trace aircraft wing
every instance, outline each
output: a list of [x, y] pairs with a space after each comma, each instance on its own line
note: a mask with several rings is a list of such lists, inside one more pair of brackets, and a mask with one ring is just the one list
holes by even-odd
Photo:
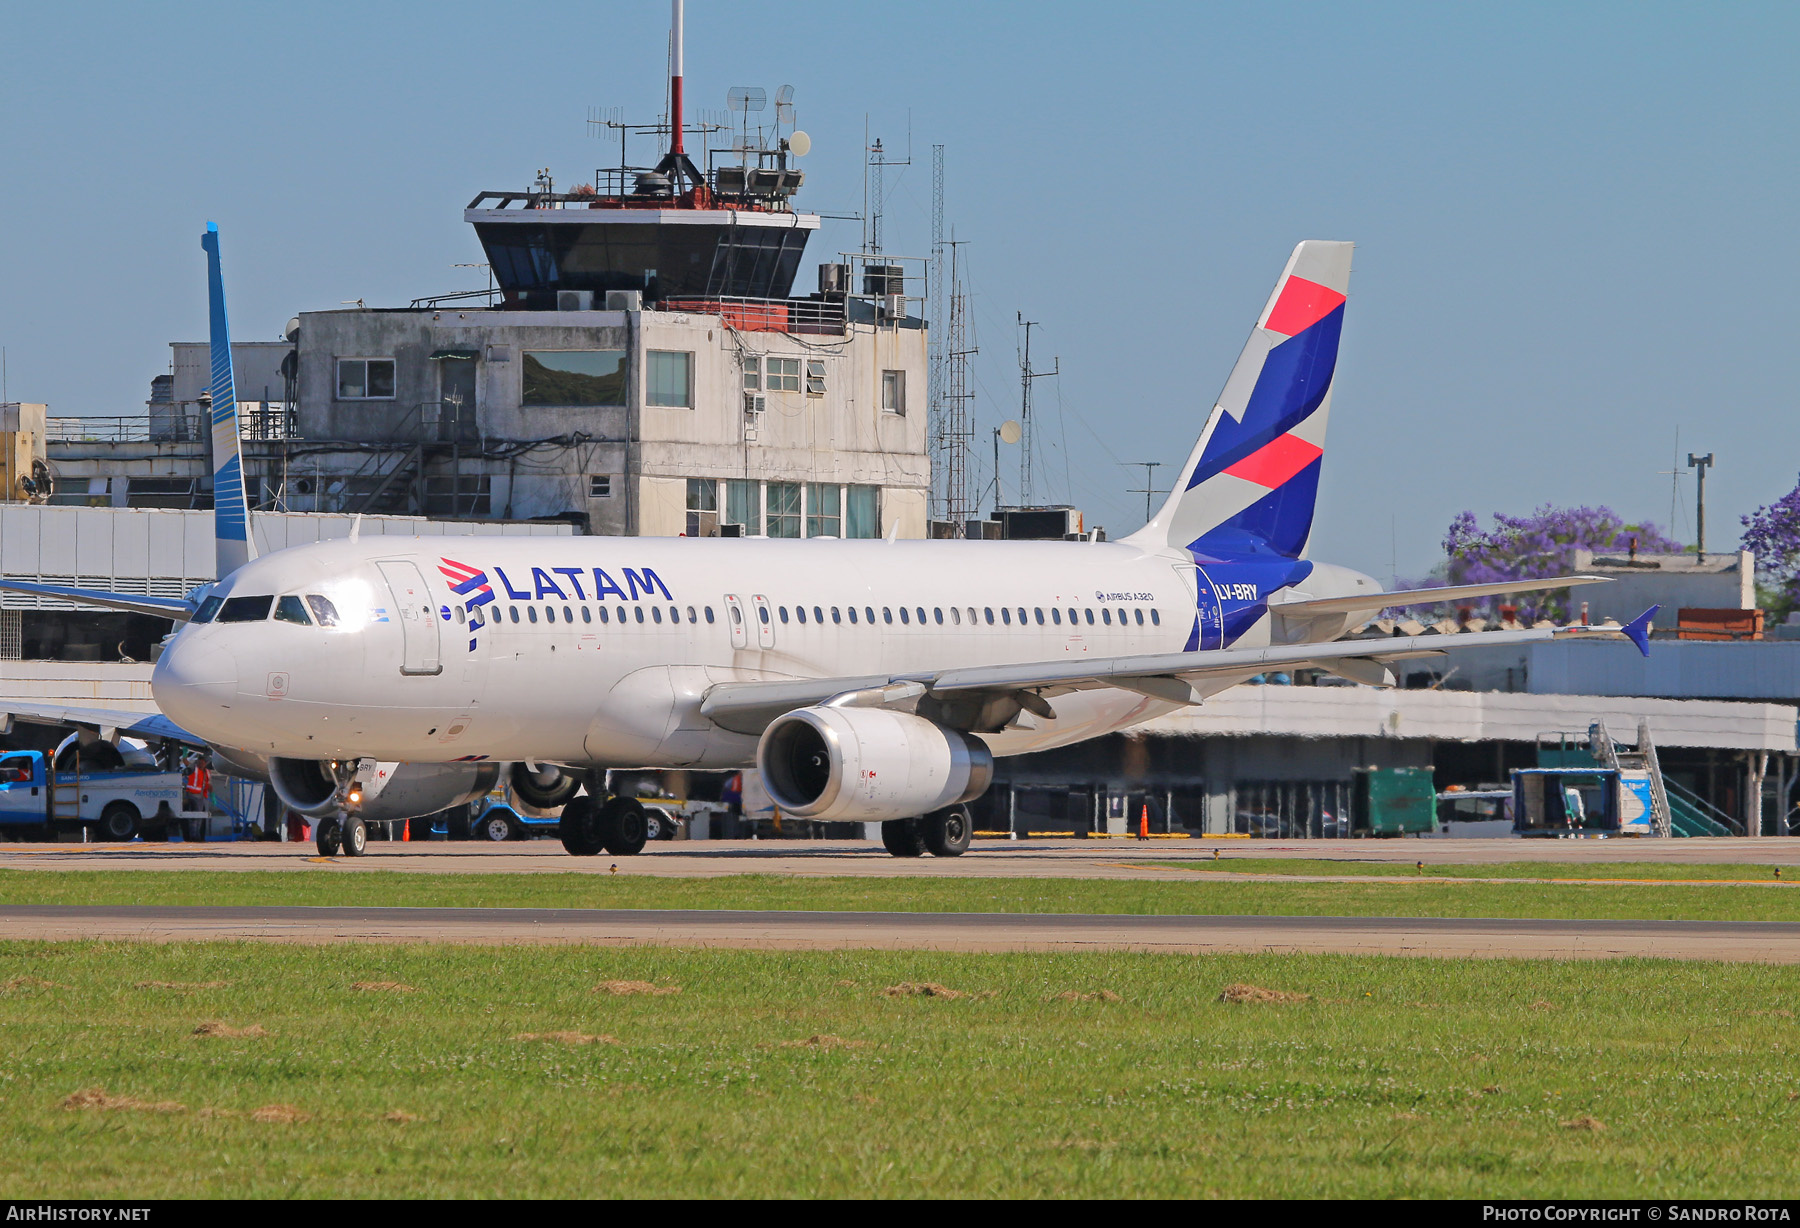
[[115, 730], [122, 735], [150, 739], [174, 740], [199, 748], [209, 748], [204, 740], [188, 732], [160, 713], [57, 705], [28, 705], [0, 702], [0, 718], [33, 724], [64, 725], [89, 728], [98, 731]]
[[1590, 584], [1610, 582], [1609, 576], [1574, 575], [1543, 579], [1384, 592], [1313, 600], [1309, 599], [1271, 604], [1271, 612], [1288, 617], [1347, 613], [1395, 607], [1441, 604], [1460, 600], [1517, 593], [1544, 591]]
[[196, 607], [184, 598], [168, 598], [139, 594], [129, 594], [93, 589], [52, 585], [0, 578], [0, 589], [24, 592], [56, 597], [82, 604], [143, 614], [185, 622], [194, 614]]
[[[1031, 693], [1027, 707], [1036, 707], [1043, 694], [1115, 686], [1184, 705], [1201, 701], [1191, 683], [1205, 679], [1318, 666], [1360, 682], [1378, 681], [1389, 662], [1477, 647], [1496, 647], [1599, 632], [1602, 628], [1576, 626], [1454, 636], [1431, 635], [1205, 651], [973, 667], [912, 674], [715, 684], [703, 697], [700, 711], [718, 725], [742, 733], [757, 734], [779, 716], [794, 709], [853, 695], [858, 706], [882, 706], [911, 702], [926, 694], [945, 695], [958, 692]], [[1647, 656], [1649, 624], [1657, 606], [1622, 628], [1604, 630], [1627, 635]]]

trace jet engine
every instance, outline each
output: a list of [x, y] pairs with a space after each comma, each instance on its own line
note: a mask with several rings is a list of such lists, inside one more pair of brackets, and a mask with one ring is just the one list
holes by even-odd
[[[368, 821], [390, 821], [423, 816], [473, 800], [492, 789], [498, 778], [499, 765], [491, 763], [466, 764], [434, 764], [430, 763], [376, 764], [364, 780], [353, 762], [340, 763], [276, 757], [270, 761], [269, 781], [283, 805], [311, 818], [335, 814], [346, 805]], [[340, 796], [340, 779], [349, 785]]]
[[881, 821], [919, 816], [981, 796], [992, 782], [993, 762], [989, 747], [979, 739], [908, 713], [868, 708], [813, 707], [789, 712], [768, 726], [758, 745], [757, 764], [770, 796], [785, 814], [807, 819]]
[[552, 764], [529, 764], [521, 762], [513, 765], [510, 774], [512, 788], [517, 797], [528, 805], [542, 809], [558, 809], [574, 797], [581, 787], [581, 780], [576, 776]]

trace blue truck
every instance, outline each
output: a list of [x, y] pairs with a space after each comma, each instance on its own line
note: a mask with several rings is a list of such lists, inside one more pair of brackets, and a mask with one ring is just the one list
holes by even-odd
[[99, 840], [123, 842], [140, 835], [157, 836], [190, 821], [204, 821], [208, 813], [206, 797], [188, 792], [182, 773], [140, 763], [101, 768], [82, 763], [79, 754], [59, 754], [53, 758], [38, 750], [15, 750], [0, 753], [0, 832], [11, 839], [53, 839], [58, 833], [89, 828]]

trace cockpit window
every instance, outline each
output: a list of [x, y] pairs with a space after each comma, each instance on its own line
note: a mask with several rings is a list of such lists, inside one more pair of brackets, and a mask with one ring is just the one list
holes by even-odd
[[259, 595], [227, 598], [217, 615], [217, 621], [223, 623], [261, 621], [268, 618], [274, 599], [272, 595]]
[[285, 621], [304, 626], [311, 626], [311, 620], [300, 597], [293, 595], [287, 595], [279, 598], [274, 616], [277, 621]]
[[306, 600], [318, 625], [326, 628], [339, 625], [339, 615], [333, 603], [323, 595], [315, 594], [308, 594]]
[[202, 624], [211, 622], [223, 603], [223, 599], [215, 595], [206, 598], [190, 622], [194, 624]]

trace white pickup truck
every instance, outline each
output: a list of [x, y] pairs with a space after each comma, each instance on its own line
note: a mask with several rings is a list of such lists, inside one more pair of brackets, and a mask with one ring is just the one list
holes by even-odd
[[187, 792], [181, 772], [131, 764], [98, 771], [71, 762], [68, 770], [57, 769], [43, 751], [21, 750], [0, 753], [0, 832], [13, 839], [43, 838], [89, 826], [100, 840], [128, 841], [138, 834], [159, 835], [172, 824], [207, 817], [207, 798]]

